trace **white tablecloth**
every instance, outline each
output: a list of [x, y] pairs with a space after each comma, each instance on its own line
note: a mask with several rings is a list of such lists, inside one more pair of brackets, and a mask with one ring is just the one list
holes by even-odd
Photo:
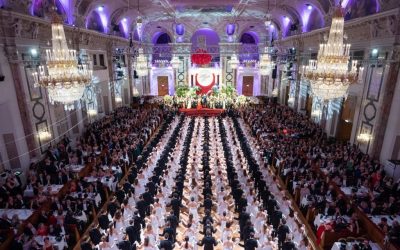
[[88, 195], [88, 199], [90, 199], [94, 201], [97, 207], [101, 202], [101, 198], [100, 194], [92, 193], [88, 193], [74, 192], [69, 195], [75, 198], [78, 198], [80, 194], [82, 198], [83, 198], [86, 193]]
[[29, 198], [34, 196], [34, 191], [32, 187], [27, 186], [25, 190], [24, 191], [23, 197], [24, 195], [24, 197], [28, 197]]
[[44, 192], [48, 194], [54, 195], [59, 193], [59, 192], [63, 187], [65, 185], [47, 185], [49, 186], [44, 186]]
[[0, 209], [0, 215], [7, 214], [7, 216], [10, 220], [15, 214], [17, 214], [19, 219], [21, 220], [25, 220], [31, 216], [34, 211], [35, 210], [25, 209]]
[[398, 221], [400, 224], [400, 216], [396, 216], [382, 215], [378, 215], [376, 216], [369, 216], [369, 217], [375, 224], [379, 224], [381, 220], [381, 218], [386, 218], [387, 220], [388, 225], [391, 226], [392, 226], [394, 220]]
[[[338, 250], [342, 249], [340, 247], [342, 243], [340, 242], [335, 242], [332, 247], [331, 250]], [[379, 250], [381, 249], [377, 243], [369, 243], [370, 247], [371, 245], [372, 250]], [[353, 242], [349, 242], [347, 243], [346, 244], [346, 250], [351, 250], [353, 245], [355, 244]]]
[[84, 167], [83, 165], [69, 165], [67, 166], [69, 170], [75, 173], [79, 173]]
[[95, 177], [89, 176], [91, 177], [85, 177], [85, 181], [90, 182], [97, 182], [95, 181], [100, 180], [102, 184], [103, 184], [109, 187], [111, 189], [109, 190], [115, 191], [116, 187], [116, 183], [117, 184], [114, 177], [106, 177], [98, 178], [100, 177]]
[[[359, 188], [357, 188], [356, 195], [358, 197], [364, 197], [368, 195], [369, 194], [369, 190], [367, 188], [363, 187]], [[353, 187], [341, 187], [341, 189], [345, 195], [349, 196], [353, 193], [352, 192]], [[373, 192], [374, 196], [377, 196], [379, 193], [375, 191]]]
[[[327, 224], [333, 222], [336, 218], [336, 216], [326, 216], [319, 214], [317, 214], [316, 218], [315, 216], [314, 224], [317, 228], [321, 225], [323, 224]], [[349, 216], [340, 216], [347, 222], [351, 221]]]
[[64, 248], [68, 248], [68, 246], [66, 242], [64, 237], [62, 237], [61, 241], [57, 241], [55, 236], [36, 236], [34, 239], [38, 244], [43, 246], [44, 244], [44, 238], [47, 237], [49, 238], [50, 242], [60, 250], [63, 250]]

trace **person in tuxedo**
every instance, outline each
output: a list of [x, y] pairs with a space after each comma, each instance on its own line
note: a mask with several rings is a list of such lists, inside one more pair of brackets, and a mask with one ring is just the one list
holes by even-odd
[[281, 249], [284, 250], [297, 250], [296, 246], [295, 245], [292, 240], [288, 237], [287, 236], [285, 241], [282, 245]]
[[114, 197], [109, 203], [107, 207], [107, 209], [108, 213], [112, 216], [110, 217], [114, 217], [114, 216], [116, 212], [119, 208], [119, 206], [117, 202], [117, 199]]
[[240, 235], [241, 239], [242, 241], [243, 239], [243, 234], [244, 228], [248, 220], [249, 222], [250, 220], [250, 214], [246, 212], [246, 210], [244, 207], [242, 211], [239, 215], [239, 218], [235, 218], [239, 220]]
[[145, 228], [145, 222], [143, 217], [139, 217], [141, 216], [139, 215], [137, 210], [136, 212], [135, 210], [133, 218], [134, 233], [136, 234], [136, 238], [135, 238], [138, 243], [141, 244], [141, 238], [140, 236], [142, 228]]
[[178, 194], [175, 193], [170, 203], [166, 205], [168, 206], [166, 207], [171, 207], [174, 215], [179, 219], [180, 208], [183, 207], [181, 200], [179, 198]]
[[243, 247], [244, 247], [245, 250], [254, 250], [258, 247], [258, 243], [256, 239], [254, 237], [254, 233], [252, 233], [248, 236], [250, 237], [245, 241], [244, 245], [240, 244], [239, 245]]
[[89, 236], [91, 240], [94, 245], [98, 245], [101, 241], [101, 239], [102, 235], [97, 227], [93, 228], [89, 231]]
[[104, 230], [106, 230], [110, 227], [110, 223], [111, 223], [108, 217], [108, 215], [106, 211], [104, 212], [98, 217], [99, 227]]
[[290, 232], [289, 228], [286, 224], [286, 220], [284, 219], [282, 219], [281, 224], [278, 228], [277, 232], [278, 240], [278, 246], [281, 248], [285, 240], [286, 240], [287, 236]]
[[213, 202], [210, 195], [207, 195], [202, 206], [203, 206], [205, 210], [207, 210], [211, 211], [213, 207]]
[[170, 239], [169, 241], [170, 235], [167, 233], [164, 234], [164, 239], [160, 241], [160, 243], [158, 247], [159, 249], [170, 250], [174, 249], [174, 244]]
[[243, 230], [239, 233], [241, 234], [244, 241], [245, 242], [251, 237], [249, 236], [255, 233], [255, 232], [254, 228], [250, 220], [248, 220], [243, 228]]
[[164, 236], [164, 238], [169, 240], [174, 243], [175, 241], [176, 233], [176, 229], [175, 229], [172, 227], [170, 222], [168, 221], [167, 221], [163, 230], [163, 233], [159, 236]]
[[86, 241], [85, 241], [83, 242], [82, 242], [80, 246], [81, 248], [81, 250], [93, 250], [92, 244], [90, 242]]
[[124, 189], [120, 188], [115, 192], [115, 196], [117, 200], [120, 204], [123, 204], [124, 198], [125, 200], [126, 195], [124, 191]]
[[202, 240], [197, 243], [200, 246], [204, 246], [204, 250], [214, 250], [214, 247], [217, 246], [217, 242], [215, 238], [212, 235], [211, 231], [209, 230], [207, 230], [205, 235]]
[[136, 250], [136, 244], [131, 244], [130, 241], [124, 240], [117, 243], [117, 245], [118, 249], [125, 250]]
[[280, 224], [282, 216], [282, 212], [279, 210], [275, 210], [273, 214], [272, 213], [271, 223], [274, 229], [277, 230]]
[[146, 214], [147, 205], [143, 198], [143, 195], [141, 195], [140, 194], [139, 199], [136, 204], [137, 211], [138, 211], [141, 218], [145, 218]]

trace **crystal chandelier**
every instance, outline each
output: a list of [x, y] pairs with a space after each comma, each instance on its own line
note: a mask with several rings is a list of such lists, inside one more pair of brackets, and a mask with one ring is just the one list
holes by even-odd
[[341, 6], [337, 6], [335, 11], [333, 17], [328, 40], [326, 44], [320, 44], [317, 60], [310, 60], [309, 65], [303, 68], [305, 80], [306, 79], [310, 81], [312, 94], [318, 97], [326, 102], [338, 98], [346, 97], [348, 88], [351, 84], [356, 83], [358, 79], [357, 65], [357, 61], [353, 60], [351, 67], [349, 70], [350, 52], [350, 44], [343, 44], [344, 32], [344, 21], [343, 12]]
[[231, 58], [231, 60], [229, 62], [230, 67], [233, 69], [237, 69], [240, 63], [236, 55], [234, 54]]
[[56, 103], [60, 103], [66, 106], [73, 106], [74, 102], [81, 98], [87, 85], [91, 82], [92, 76], [92, 71], [88, 63], [78, 64], [78, 60], [76, 50], [72, 50], [68, 49], [62, 22], [60, 18], [54, 13], [53, 15], [51, 27], [52, 27], [52, 49], [46, 50], [46, 65], [40, 65], [38, 68], [38, 72], [34, 72], [33, 75], [35, 87], [43, 87], [48, 89], [49, 99], [52, 104]]
[[139, 48], [139, 54], [137, 58], [136, 65], [136, 69], [138, 76], [142, 77], [143, 76], [147, 76], [148, 72], [148, 66], [147, 59], [145, 56], [142, 48]]
[[268, 0], [267, 13], [265, 19], [265, 25], [268, 29], [272, 23], [272, 16], [270, 12], [270, 4]]
[[267, 28], [269, 28], [272, 23], [272, 16], [269, 12], [267, 15], [266, 13], [266, 18], [264, 23]]
[[141, 34], [142, 27], [143, 25], [143, 21], [141, 16], [139, 16], [136, 21], [136, 27], [138, 34]]
[[267, 53], [267, 50], [269, 49], [265, 48], [265, 52], [261, 55], [259, 66], [259, 68], [260, 74], [265, 76], [271, 74], [272, 70], [275, 66], [275, 63], [271, 60], [271, 56]]
[[178, 69], [180, 67], [180, 63], [181, 63], [178, 57], [177, 56], [173, 56], [170, 62], [170, 66], [171, 65], [173, 69]]

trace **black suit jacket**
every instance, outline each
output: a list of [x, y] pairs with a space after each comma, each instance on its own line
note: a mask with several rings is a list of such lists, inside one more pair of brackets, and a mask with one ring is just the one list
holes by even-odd
[[94, 228], [90, 230], [89, 234], [90, 238], [94, 245], [96, 245], [100, 243], [101, 242], [101, 238], [102, 236], [100, 232], [97, 228]]
[[88, 242], [83, 242], [81, 245], [81, 250], [93, 250], [93, 249], [90, 243]]
[[204, 244], [204, 250], [212, 250], [215, 248], [213, 247], [217, 245], [217, 242], [214, 237], [210, 236], [205, 236], [199, 243], [200, 246], [203, 246]]
[[104, 214], [103, 214], [99, 216], [98, 220], [100, 228], [102, 228], [104, 230], [108, 229], [110, 224], [110, 222], [108, 216]]
[[159, 249], [165, 248], [163, 249], [167, 250], [171, 250], [173, 249], [173, 245], [172, 241], [168, 240], [163, 240], [161, 241], [160, 242]]
[[258, 247], [258, 243], [257, 240], [256, 240], [252, 238], [250, 239], [248, 239], [244, 245], [244, 249], [247, 250], [254, 250]]
[[125, 250], [136, 250], [136, 245], [134, 244], [132, 244], [128, 241], [120, 241], [122, 242], [118, 242], [117, 245], [118, 249]]

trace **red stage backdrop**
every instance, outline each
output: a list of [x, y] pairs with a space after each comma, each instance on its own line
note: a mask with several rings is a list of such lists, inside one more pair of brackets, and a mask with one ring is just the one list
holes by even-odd
[[203, 95], [208, 93], [213, 87], [215, 85], [216, 77], [214, 73], [200, 72], [202, 73], [197, 73], [195, 76], [195, 83], [197, 87], [198, 85], [201, 89], [202, 90], [197, 93]]

